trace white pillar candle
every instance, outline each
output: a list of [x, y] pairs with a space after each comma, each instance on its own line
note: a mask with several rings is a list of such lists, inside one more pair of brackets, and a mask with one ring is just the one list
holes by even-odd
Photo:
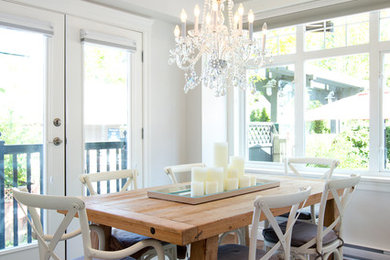
[[228, 191], [238, 189], [238, 186], [239, 182], [238, 178], [227, 178], [225, 181], [225, 190]]
[[250, 184], [251, 186], [255, 186], [257, 182], [257, 179], [255, 175], [250, 175]]
[[206, 181], [206, 195], [211, 194], [217, 193], [218, 191], [218, 182], [216, 181]]
[[224, 191], [223, 186], [224, 188], [224, 169], [219, 167], [220, 168], [208, 168], [207, 181], [214, 181], [218, 183], [218, 192], [222, 192]]
[[227, 178], [238, 178], [238, 170], [231, 165], [229, 165], [229, 167], [227, 169]]
[[232, 156], [231, 159], [231, 164], [233, 168], [237, 169], [238, 173], [238, 176], [242, 176], [244, 175], [245, 167], [245, 161], [243, 157], [237, 156]]
[[207, 177], [207, 168], [201, 167], [195, 167], [191, 169], [191, 181], [194, 182], [202, 182], [206, 181]]
[[245, 175], [244, 176], [240, 176], [239, 179], [239, 188], [244, 188], [249, 187], [251, 183], [250, 182], [250, 177]]
[[196, 181], [192, 181], [191, 184], [191, 197], [202, 196], [204, 195], [204, 182]]
[[214, 146], [214, 166], [216, 167], [220, 167], [227, 168], [228, 164], [228, 143], [224, 142], [220, 142], [222, 143], [215, 143]]

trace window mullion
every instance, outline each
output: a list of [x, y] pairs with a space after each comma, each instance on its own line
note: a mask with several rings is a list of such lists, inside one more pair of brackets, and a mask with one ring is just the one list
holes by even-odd
[[296, 57], [297, 57], [295, 65], [295, 151], [294, 156], [305, 156], [305, 133], [304, 110], [304, 97], [305, 79], [303, 54], [304, 52], [304, 25], [297, 25], [296, 46]]
[[382, 118], [382, 97], [380, 89], [380, 63], [379, 40], [379, 12], [370, 12], [370, 21], [369, 25], [370, 39], [369, 43], [370, 48], [369, 52], [370, 62], [369, 68], [370, 86], [370, 104], [370, 128], [369, 159], [369, 168], [370, 172], [377, 172], [384, 167], [379, 166], [383, 163], [383, 159], [379, 157], [381, 153], [380, 148], [383, 143], [383, 126], [381, 118]]

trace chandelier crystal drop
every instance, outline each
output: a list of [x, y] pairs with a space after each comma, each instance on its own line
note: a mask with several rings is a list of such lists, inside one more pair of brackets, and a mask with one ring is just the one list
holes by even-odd
[[[204, 3], [202, 20], [200, 24], [200, 10], [197, 4], [194, 10], [195, 21], [193, 30], [186, 31], [187, 14], [183, 8], [181, 14], [181, 28], [177, 25], [174, 30], [176, 46], [170, 52], [169, 64], [176, 63], [178, 67], [184, 71], [185, 81], [184, 92], [186, 93], [190, 90], [201, 84], [213, 90], [216, 96], [222, 96], [226, 95], [228, 87], [233, 86], [245, 90], [249, 89], [254, 92], [254, 85], [247, 83], [246, 70], [250, 68], [258, 68], [264, 65], [270, 61], [270, 55], [265, 48], [267, 25], [264, 23], [262, 30], [262, 41], [253, 39], [253, 29], [254, 15], [251, 9], [248, 13], [248, 30], [243, 30], [243, 23], [244, 9], [241, 3], [233, 16], [234, 3], [233, 0], [205, 0]], [[196, 71], [195, 66], [200, 60], [202, 63], [200, 76]]]

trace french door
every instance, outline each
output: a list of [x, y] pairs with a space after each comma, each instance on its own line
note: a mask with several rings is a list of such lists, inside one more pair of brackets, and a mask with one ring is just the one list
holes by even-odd
[[[38, 255], [37, 246], [23, 212], [13, 199], [11, 188], [16, 187], [26, 188], [33, 193], [56, 195], [71, 195], [80, 196], [83, 192], [78, 176], [83, 173], [109, 171], [130, 168], [137, 169], [139, 173], [138, 186], [143, 187], [142, 165], [142, 34], [140, 33], [77, 17], [6, 2], [0, 0], [0, 259], [36, 259]], [[81, 238], [60, 244], [56, 251], [58, 255], [69, 260], [82, 254]], [[60, 215], [43, 211], [41, 215], [46, 230], [52, 233], [62, 220]], [[100, 193], [115, 192], [121, 183], [108, 183], [104, 182], [97, 187]], [[72, 228], [79, 227], [76, 220]]]
[[[37, 9], [0, 1], [0, 176], [0, 258], [9, 259], [21, 259], [39, 254], [31, 231], [23, 212], [12, 196], [12, 188], [17, 187], [28, 190], [33, 193], [59, 195], [64, 195], [64, 169], [65, 164], [64, 155], [65, 151], [64, 140], [64, 21], [63, 15]], [[58, 217], [53, 214], [41, 210], [41, 218], [47, 231], [53, 231], [58, 224]], [[63, 252], [63, 245], [60, 245], [58, 250]]]
[[[67, 16], [66, 27], [66, 98], [67, 110], [66, 121], [67, 153], [66, 166], [67, 170], [66, 179], [67, 195], [73, 195], [80, 196], [83, 191], [79, 179], [79, 175], [85, 173], [110, 171], [131, 168], [139, 171], [138, 186], [142, 188], [142, 65], [142, 34], [140, 33], [76, 17]], [[119, 191], [121, 183], [115, 181], [98, 183], [96, 189], [98, 193], [106, 193]], [[82, 253], [80, 246], [81, 240], [68, 241], [68, 258], [76, 257]], [[80, 249], [78, 253], [76, 248]]]

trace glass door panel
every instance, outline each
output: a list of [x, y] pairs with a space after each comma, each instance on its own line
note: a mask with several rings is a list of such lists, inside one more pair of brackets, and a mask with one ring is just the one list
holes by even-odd
[[[85, 167], [84, 171], [87, 173], [128, 169], [128, 158], [130, 155], [127, 150], [129, 142], [128, 134], [130, 123], [130, 75], [130, 52], [124, 49], [95, 44], [84, 43], [83, 49], [84, 71], [84, 131], [85, 153]], [[108, 182], [101, 186], [98, 181], [96, 189], [97, 193], [108, 193], [121, 190], [119, 182]]]
[[[63, 66], [56, 65], [63, 63], [63, 37], [63, 16], [31, 8], [26, 8], [13, 4], [1, 2], [0, 7], [0, 14], [6, 14], [8, 26], [0, 26], [0, 194], [0, 255], [7, 254], [8, 259], [21, 259], [35, 251], [33, 255], [37, 255], [36, 241], [33, 237], [31, 227], [27, 222], [25, 214], [13, 197], [12, 188], [16, 187], [38, 194], [49, 194], [64, 195], [64, 154], [63, 143], [56, 146], [49, 142], [55, 137], [64, 140], [63, 126], [56, 127], [49, 123], [56, 117], [63, 121], [63, 85], [54, 84], [54, 82], [63, 82]], [[56, 220], [42, 210], [40, 214], [45, 230], [50, 230]], [[17, 22], [24, 19], [33, 19], [37, 24], [31, 23], [31, 28], [22, 27]], [[48, 23], [48, 31], [43, 33], [36, 29], [41, 20]], [[57, 66], [59, 70], [49, 68]], [[25, 247], [23, 251], [18, 249]]]

